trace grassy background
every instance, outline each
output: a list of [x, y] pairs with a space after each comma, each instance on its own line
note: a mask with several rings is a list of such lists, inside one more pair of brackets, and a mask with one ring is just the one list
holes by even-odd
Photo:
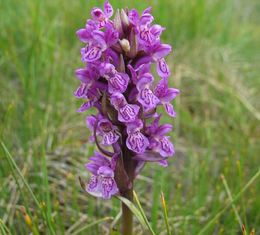
[[[260, 222], [259, 177], [254, 181], [234, 204], [209, 223], [225, 206], [230, 200], [220, 175], [223, 174], [233, 197], [241, 191], [249, 180], [259, 171], [260, 136], [259, 119], [260, 121], [259, 91], [260, 86], [259, 71], [260, 5], [258, 0], [185, 0], [112, 1], [115, 7], [135, 7], [141, 10], [152, 4], [156, 22], [167, 27], [167, 31], [163, 35], [164, 41], [173, 45], [174, 55], [167, 57], [173, 72], [171, 83], [182, 91], [174, 103], [179, 116], [173, 120], [164, 119], [173, 123], [174, 127], [173, 137], [177, 153], [167, 169], [152, 164], [148, 165], [136, 182], [136, 191], [156, 234], [166, 234], [162, 207], [160, 201], [160, 190], [164, 192], [168, 207], [169, 221], [173, 234], [241, 234], [239, 219], [245, 225], [248, 232], [254, 228], [260, 235]], [[117, 200], [103, 201], [88, 197], [82, 192], [77, 179], [78, 175], [86, 179], [88, 175], [84, 168], [84, 164], [93, 151], [93, 146], [88, 143], [88, 131], [85, 125], [85, 114], [81, 115], [75, 111], [79, 105], [72, 94], [78, 83], [74, 77], [74, 70], [81, 65], [79, 51], [81, 44], [75, 36], [75, 31], [84, 25], [90, 9], [94, 6], [101, 6], [102, 1], [86, 0], [63, 1], [59, 0], [0, 0], [0, 140], [6, 145], [37, 199], [36, 204], [17, 172], [8, 163], [4, 149], [0, 146], [0, 235], [5, 223], [11, 234], [29, 234], [30, 230], [35, 234], [53, 234], [52, 230], [59, 234], [107, 234], [110, 222], [99, 220], [107, 216], [115, 217], [119, 213], [120, 204]], [[82, 233], [76, 231], [83, 226], [93, 222], [98, 223]], [[136, 220], [135, 234], [145, 234]], [[24, 216], [23, 207], [32, 220], [32, 226], [25, 225], [29, 218]]]

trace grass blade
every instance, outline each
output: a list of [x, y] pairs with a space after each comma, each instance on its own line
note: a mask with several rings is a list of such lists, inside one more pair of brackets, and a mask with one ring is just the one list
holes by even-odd
[[3, 235], [11, 235], [11, 234], [10, 230], [9, 230], [1, 219], [0, 220], [0, 230], [2, 234], [3, 232]]
[[116, 216], [112, 222], [110, 227], [111, 233], [115, 228], [115, 227], [122, 215], [122, 210], [120, 210], [120, 211]]
[[171, 235], [171, 234], [168, 218], [168, 214], [167, 207], [165, 199], [163, 192], [161, 192], [161, 201], [163, 209], [163, 214], [166, 227], [167, 231], [167, 234], [170, 235]]
[[232, 207], [236, 216], [237, 219], [239, 223], [241, 230], [243, 226], [243, 225], [242, 221], [238, 213], [237, 209], [235, 205], [232, 201], [233, 201], [233, 198], [230, 190], [225, 177], [222, 173], [221, 175], [221, 179], [224, 185], [226, 191], [228, 195], [229, 199], [232, 203]]
[[199, 235], [201, 235], [208, 230], [213, 223], [230, 207], [230, 205], [239, 199], [242, 195], [248, 188], [250, 186], [251, 186], [260, 175], [260, 169], [258, 169], [258, 171], [256, 173], [248, 182], [242, 189], [238, 194], [236, 194], [232, 201], [229, 201], [229, 203], [213, 217], [202, 229], [198, 234]]
[[18, 186], [19, 186], [19, 182], [16, 176], [16, 172], [25, 186], [27, 190], [31, 196], [35, 203], [39, 209], [41, 213], [43, 218], [47, 225], [51, 233], [52, 234], [56, 234], [51, 224], [49, 223], [44, 211], [43, 210], [40, 204], [40, 203], [34, 194], [31, 188], [25, 179], [22, 173], [19, 168], [16, 164], [13, 158], [3, 142], [1, 142], [2, 147], [4, 150], [6, 158], [13, 172], [13, 175], [15, 179]]
[[82, 227], [75, 231], [76, 232], [71, 233], [71, 235], [76, 235], [96, 225], [108, 220], [112, 220], [114, 218], [112, 217], [107, 217], [100, 219], [93, 222]]
[[151, 234], [155, 235], [155, 233], [152, 228], [147, 218], [141, 205], [137, 195], [135, 192], [136, 191], [133, 191], [133, 195], [136, 202], [141, 213], [146, 225], [151, 233]]

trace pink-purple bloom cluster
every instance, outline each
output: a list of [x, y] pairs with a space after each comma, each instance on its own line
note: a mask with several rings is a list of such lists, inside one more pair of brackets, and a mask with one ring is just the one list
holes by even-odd
[[[94, 107], [98, 110], [98, 114], [87, 116], [86, 123], [92, 133], [90, 140], [96, 143], [99, 150], [90, 160], [86, 167], [93, 175], [86, 189], [90, 194], [107, 199], [121, 191], [122, 183], [116, 175], [121, 175], [117, 172], [123, 172], [118, 167], [126, 167], [125, 155], [129, 155], [134, 166], [135, 176], [146, 162], [156, 162], [164, 166], [167, 166], [167, 158], [174, 156], [174, 147], [168, 135], [172, 128], [170, 124], [160, 124], [161, 114], [158, 114], [158, 106], [163, 106], [165, 110], [172, 118], [176, 115], [171, 101], [180, 93], [178, 89], [168, 87], [168, 79], [170, 75], [170, 70], [164, 58], [171, 52], [171, 45], [161, 43], [160, 37], [165, 28], [153, 23], [154, 18], [151, 14], [151, 8], [147, 8], [140, 16], [136, 9], [117, 11], [115, 18], [111, 20], [114, 10], [107, 0], [104, 5], [104, 9], [94, 8], [91, 13], [92, 19], [87, 20], [86, 27], [77, 31], [77, 36], [85, 45], [81, 50], [82, 61], [86, 65], [76, 71], [76, 76], [82, 82], [75, 92], [75, 96], [86, 100], [77, 111], [82, 112]], [[154, 63], [159, 78], [156, 83], [151, 71]], [[118, 164], [122, 160], [123, 164]]]

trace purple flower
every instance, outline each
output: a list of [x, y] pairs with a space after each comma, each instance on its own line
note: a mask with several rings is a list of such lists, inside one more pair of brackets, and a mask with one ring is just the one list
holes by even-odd
[[165, 134], [171, 131], [172, 127], [170, 124], [167, 124], [159, 125], [159, 123], [161, 116], [158, 116], [150, 126], [148, 126], [147, 130], [147, 134], [150, 136], [149, 141], [150, 141], [150, 145], [149, 148], [154, 151], [159, 152], [161, 156], [166, 157], [170, 157], [174, 155], [175, 153], [173, 144], [170, 142], [169, 137], [170, 136], [165, 136]]
[[115, 108], [118, 112], [118, 119], [120, 122], [127, 123], [135, 121], [137, 117], [140, 107], [137, 105], [132, 104], [128, 104], [125, 98], [122, 94], [118, 93], [116, 93], [111, 95], [111, 99], [110, 101], [111, 103]]
[[111, 65], [113, 64], [106, 63], [102, 65], [102, 76], [106, 78], [108, 82], [108, 90], [111, 94], [119, 92], [119, 93], [123, 93], [126, 91], [129, 81], [130, 80], [128, 75], [125, 73], [120, 73], [116, 71], [115, 66]]
[[142, 127], [143, 129], [143, 124], [141, 120], [138, 119], [132, 123], [129, 123], [127, 127], [127, 132], [128, 136], [126, 140], [126, 144], [128, 148], [136, 153], [143, 153], [149, 145], [149, 142], [146, 136], [144, 136], [141, 132]]
[[153, 92], [150, 88], [152, 83], [154, 79], [152, 75], [149, 73], [145, 73], [139, 78], [137, 84], [137, 88], [139, 92], [137, 98], [137, 100], [141, 103], [144, 108], [145, 111], [147, 111], [151, 109], [154, 109], [159, 102], [160, 102], [158, 98], [155, 96]]
[[[117, 15], [112, 19], [114, 9], [107, 0], [102, 9], [95, 7], [91, 12], [92, 19], [87, 20], [85, 27], [77, 31], [77, 36], [84, 45], [80, 52], [84, 67], [76, 70], [76, 76], [81, 83], [74, 93], [76, 98], [85, 100], [78, 111], [82, 112], [92, 108], [97, 109], [97, 114], [88, 115], [86, 123], [91, 133], [90, 139], [96, 146], [100, 153], [96, 152], [86, 167], [93, 174], [86, 190], [93, 195], [107, 199], [116, 194], [123, 192], [133, 185], [133, 180], [147, 162], [155, 162], [165, 167], [168, 163], [168, 158], [174, 155], [175, 151], [169, 135], [172, 129], [170, 124], [159, 124], [161, 116], [158, 108], [160, 104], [172, 118], [176, 115], [171, 103], [179, 93], [178, 89], [170, 88], [168, 80], [171, 76], [170, 69], [166, 61], [166, 57], [172, 50], [171, 46], [161, 42], [161, 35], [165, 28], [157, 24], [153, 24], [154, 18], [149, 7], [140, 14], [136, 9], [124, 10], [117, 10]], [[152, 73], [156, 69], [159, 79]]]
[[105, 26], [109, 21], [109, 18], [111, 18], [113, 14], [113, 8], [108, 1], [105, 1], [104, 6], [104, 11], [100, 10], [102, 9], [96, 7], [92, 9], [91, 14], [94, 21], [97, 22], [99, 28], [101, 28]]
[[179, 90], [174, 88], [168, 88], [168, 83], [167, 79], [163, 78], [158, 83], [155, 89], [154, 93], [160, 100], [160, 102], [164, 107], [166, 111], [170, 116], [174, 117], [176, 116], [176, 112], [174, 111], [173, 106], [170, 102], [172, 100], [179, 94]]
[[[113, 125], [108, 119], [103, 117], [100, 115], [96, 116], [92, 115], [86, 118], [86, 123], [91, 132], [94, 134], [95, 129], [96, 127], [96, 134], [101, 137], [101, 144], [108, 146], [113, 144], [117, 142], [119, 138], [119, 135], [116, 126]], [[95, 139], [93, 134], [90, 138], [90, 140], [93, 142]]]
[[101, 197], [105, 199], [109, 199], [114, 195], [118, 193], [118, 190], [117, 185], [114, 178], [114, 171], [113, 167], [108, 159], [96, 151], [94, 157], [90, 157], [91, 162], [87, 164], [86, 163], [86, 167], [92, 174], [91, 178], [86, 188], [86, 191], [92, 195], [97, 197]]

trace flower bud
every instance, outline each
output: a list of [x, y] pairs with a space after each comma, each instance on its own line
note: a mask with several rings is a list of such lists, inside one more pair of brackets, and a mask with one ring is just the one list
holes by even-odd
[[126, 39], [121, 39], [123, 40], [119, 40], [119, 42], [124, 52], [128, 53], [130, 50], [130, 44], [128, 40]]
[[137, 54], [138, 50], [138, 46], [137, 37], [133, 29], [132, 29], [130, 33], [130, 50], [128, 54], [128, 55], [130, 58], [134, 58]]
[[125, 28], [129, 26], [129, 19], [126, 13], [122, 8], [120, 14], [120, 15], [122, 23], [123, 28]]
[[118, 68], [117, 68], [119, 72], [124, 73], [125, 73], [125, 64], [124, 59], [122, 54], [120, 54], [120, 59], [119, 63]]
[[114, 22], [114, 26], [115, 28], [118, 32], [120, 37], [122, 37], [123, 34], [122, 23], [119, 10], [117, 10], [117, 12], [115, 16]]

